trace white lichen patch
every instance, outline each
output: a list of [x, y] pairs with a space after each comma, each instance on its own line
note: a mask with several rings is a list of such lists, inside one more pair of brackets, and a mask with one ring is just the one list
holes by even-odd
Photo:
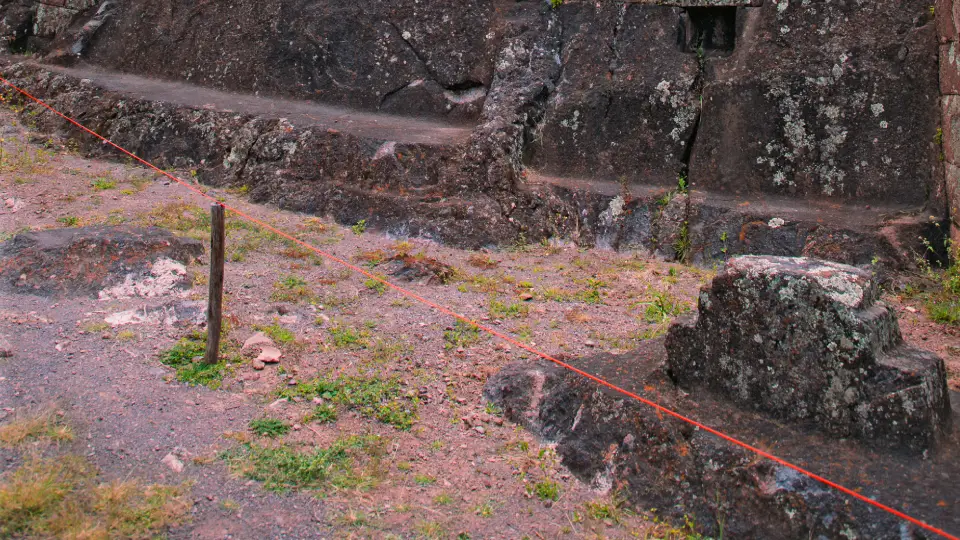
[[123, 283], [99, 292], [100, 300], [140, 297], [150, 298], [168, 295], [175, 289], [184, 283], [187, 272], [186, 268], [183, 264], [167, 258], [161, 258], [154, 263], [148, 276], [135, 276], [128, 273]]

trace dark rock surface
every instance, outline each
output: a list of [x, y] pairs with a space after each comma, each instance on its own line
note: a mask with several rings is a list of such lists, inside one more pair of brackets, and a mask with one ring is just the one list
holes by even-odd
[[[484, 396], [502, 408], [506, 417], [553, 444], [562, 461], [577, 477], [603, 491], [615, 490], [640, 509], [656, 508], [659, 515], [679, 521], [691, 517], [705, 535], [752, 539], [779, 538], [792, 539], [856, 537], [878, 539], [927, 538], [926, 534], [890, 515], [853, 500], [793, 470], [762, 459], [705, 432], [612, 391], [552, 363], [537, 361], [511, 364], [489, 379]], [[593, 357], [567, 360], [575, 366], [621, 385], [667, 407], [707, 422], [748, 440], [777, 440], [777, 453], [792, 452], [806, 464], [841, 463], [849, 478], [842, 478], [835, 470], [831, 479], [863, 483], [863, 475], [877, 474], [864, 493], [869, 496], [896, 502], [903, 492], [896, 486], [925, 481], [915, 477], [921, 467], [926, 481], [955, 471], [952, 458], [946, 457], [928, 468], [912, 459], [904, 466], [890, 458], [820, 440], [809, 440], [804, 435], [771, 426], [701, 393], [690, 398], [671, 383], [665, 373], [663, 341], [654, 341], [625, 356], [602, 354]], [[938, 512], [934, 503], [923, 512]]]
[[856, 437], [922, 452], [935, 445], [949, 426], [950, 410], [944, 362], [934, 354], [904, 345], [894, 311], [878, 300], [877, 282], [871, 273], [849, 266], [807, 258], [749, 257], [732, 258], [721, 273], [700, 293], [698, 315], [672, 325], [666, 341], [671, 376], [684, 387], [708, 386], [738, 403], [783, 419], [812, 423], [816, 428], [844, 437]]
[[[493, 0], [466, 0], [452, 5], [441, 2], [371, 0], [365, 3], [268, 0], [253, 2], [183, 4], [175, 1], [130, 0], [118, 3], [117, 13], [89, 45], [84, 57], [104, 67], [238, 91], [258, 92], [310, 99], [347, 106], [398, 113], [412, 113], [466, 120], [477, 118], [493, 73], [492, 65], [500, 44], [499, 17]], [[54, 44], [67, 52], [72, 46], [72, 38]], [[65, 62], [72, 56], [59, 54]]]
[[193, 239], [178, 237], [163, 229], [153, 227], [147, 228], [94, 226], [81, 228], [67, 228], [23, 233], [0, 245], [0, 287], [5, 291], [29, 294], [66, 296], [95, 295], [103, 289], [123, 283], [128, 277], [149, 274], [153, 264], [164, 258], [186, 264], [201, 256], [204, 250], [201, 243]]
[[[567, 1], [554, 10], [546, 2], [477, 0], [456, 3], [376, 0], [359, 6], [326, 0], [180, 4], [171, 0], [132, 0], [113, 6], [103, 1], [78, 14], [47, 50], [47, 60], [77, 61], [70, 47], [88, 35], [73, 79], [25, 66], [10, 71], [16, 81], [161, 166], [198, 168], [205, 184], [247, 186], [255, 200], [301, 211], [329, 214], [348, 224], [365, 218], [371, 226], [396, 234], [423, 236], [465, 247], [504, 245], [555, 237], [708, 264], [738, 253], [810, 255], [859, 264], [879, 257], [885, 264], [908, 267], [923, 248], [917, 237], [946, 214], [935, 136], [938, 117], [935, 23], [921, 0], [838, 1], [822, 6], [790, 1], [681, 1], [628, 3]], [[89, 65], [181, 82], [151, 84], [93, 71]], [[689, 198], [654, 204], [682, 180], [692, 189]], [[421, 120], [338, 110], [337, 105], [378, 112], [417, 115]], [[255, 93], [259, 96], [215, 97], [208, 88]], [[61, 128], [62, 121], [40, 114], [43, 127]], [[330, 110], [319, 115], [309, 106], [320, 101]], [[302, 99], [283, 103], [268, 95]], [[442, 123], [423, 129], [423, 118]], [[105, 151], [88, 139], [89, 152]], [[96, 21], [95, 34], [83, 30]]]

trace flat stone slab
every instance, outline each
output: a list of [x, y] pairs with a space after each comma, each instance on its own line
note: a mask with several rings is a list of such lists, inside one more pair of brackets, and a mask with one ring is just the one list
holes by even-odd
[[[142, 287], [139, 278], [154, 279], [150, 274], [159, 261], [168, 266], [187, 264], [204, 254], [203, 245], [197, 240], [175, 236], [167, 230], [155, 227], [150, 228], [94, 226], [90, 227], [57, 229], [23, 233], [0, 245], [0, 288], [11, 292], [51, 296], [74, 296], [95, 295], [111, 288], [128, 286], [132, 294], [137, 294]], [[187, 276], [180, 275], [175, 278], [164, 277], [166, 282], [173, 278], [176, 283], [164, 283], [172, 287], [183, 284]]]
[[670, 373], [676, 382], [688, 388], [707, 386], [735, 402], [781, 419], [811, 423], [816, 429], [843, 437], [857, 437], [882, 444], [922, 451], [936, 445], [948, 423], [950, 410], [944, 362], [934, 354], [904, 345], [894, 310], [879, 301], [876, 281], [870, 272], [851, 266], [808, 258], [748, 256], [731, 259], [721, 273], [700, 292], [698, 316], [683, 319], [670, 328], [666, 343]]

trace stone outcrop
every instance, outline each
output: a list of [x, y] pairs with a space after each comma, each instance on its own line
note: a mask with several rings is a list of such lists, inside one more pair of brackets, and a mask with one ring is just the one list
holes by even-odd
[[[82, 71], [75, 78], [93, 81], [87, 89], [67, 77], [25, 69], [14, 70], [15, 80], [163, 165], [197, 168], [204, 183], [246, 185], [255, 199], [297, 210], [331, 214], [342, 222], [362, 220], [392, 233], [425, 236], [471, 248], [561, 236], [582, 244], [646, 250], [664, 257], [707, 263], [746, 253], [819, 256], [859, 264], [878, 256], [887, 264], [905, 267], [924, 247], [916, 240], [947, 216], [938, 135], [936, 21], [923, 0], [837, 1], [824, 6], [785, 0], [566, 1], [554, 8], [546, 2], [375, 0], [359, 6], [331, 0], [208, 2], [187, 8], [170, 0], [89, 3], [39, 52], [48, 60], [155, 77], [211, 88], [351, 107], [363, 112], [416, 115], [468, 134], [414, 144], [393, 132], [357, 131], [294, 118], [289, 109], [245, 111], [236, 104], [192, 103], [197, 86], [151, 94], [102, 82], [107, 75]], [[0, 9], [15, 22], [19, 1], [0, 0]], [[690, 194], [669, 195], [681, 184]], [[62, 126], [59, 120], [41, 118], [41, 123]], [[392, 123], [382, 118], [367, 127]]]
[[[102, 294], [106, 288], [112, 297], [117, 294], [138, 294], [140, 288], [135, 279], [149, 274], [160, 260], [188, 264], [203, 254], [203, 245], [196, 240], [176, 236], [163, 229], [152, 227], [148, 228], [95, 226], [80, 228], [68, 228], [21, 233], [0, 245], [0, 290], [25, 294], [69, 296]], [[186, 276], [180, 276], [179, 283], [165, 284], [172, 286], [185, 283]]]
[[[654, 508], [660, 516], [676, 520], [693, 519], [703, 535], [745, 539], [871, 538], [876, 539], [924, 538], [923, 533], [889, 515], [863, 504], [852, 503], [846, 497], [793, 470], [765, 460], [630, 399], [603, 388], [563, 368], [545, 362], [524, 362], [513, 363], [489, 379], [485, 387], [485, 397], [502, 408], [507, 418], [520, 424], [555, 448], [562, 461], [576, 477], [602, 492], [614, 490], [642, 510]], [[699, 417], [743, 420], [735, 410], [700, 400], [695, 404], [668, 381], [662, 369], [663, 342], [650, 342], [641, 350], [621, 356], [603, 355], [569, 361], [588, 372], [601, 374], [653, 399], [669, 408]], [[802, 442], [792, 442], [787, 434], [778, 433], [779, 450]], [[845, 451], [827, 447], [831, 459], [850, 459]], [[873, 497], [876, 484], [865, 492]]]
[[666, 342], [670, 374], [683, 388], [707, 387], [737, 402], [780, 419], [806, 422], [819, 429], [842, 437], [854, 437], [919, 451], [933, 447], [949, 424], [950, 410], [944, 362], [934, 354], [903, 344], [895, 312], [878, 300], [877, 282], [869, 272], [849, 266], [805, 258], [741, 257], [730, 260], [722, 272], [700, 292], [698, 314], [671, 326]]

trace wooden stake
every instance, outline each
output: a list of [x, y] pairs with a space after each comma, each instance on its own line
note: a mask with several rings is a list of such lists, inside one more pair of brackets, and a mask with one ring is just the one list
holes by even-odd
[[225, 210], [222, 205], [215, 203], [211, 205], [211, 245], [208, 307], [207, 312], [207, 326], [208, 330], [206, 351], [204, 360], [206, 364], [217, 364], [222, 324], [222, 304], [224, 280], [225, 242]]

